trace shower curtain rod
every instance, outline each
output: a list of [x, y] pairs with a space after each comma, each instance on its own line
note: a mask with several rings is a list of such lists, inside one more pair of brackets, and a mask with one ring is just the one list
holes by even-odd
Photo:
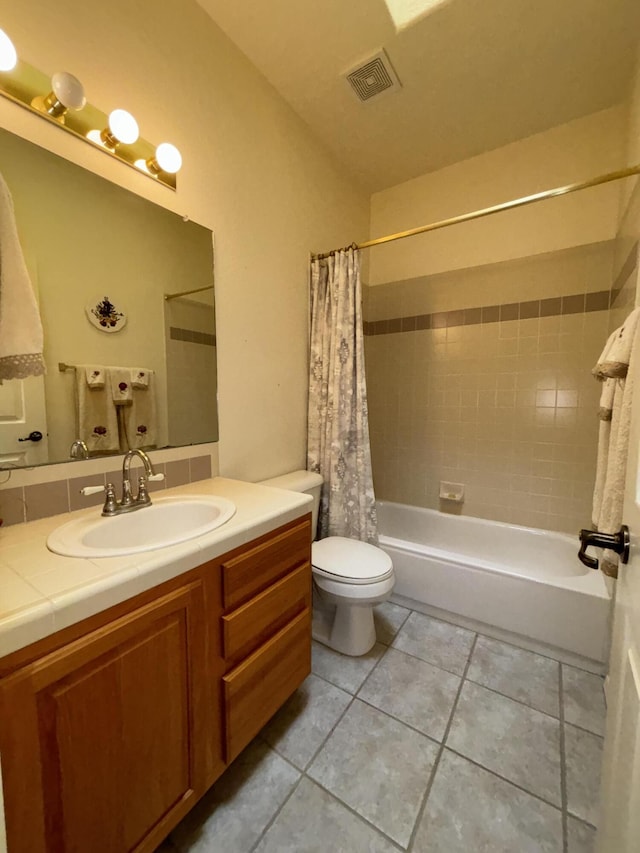
[[[640, 174], [640, 164], [620, 170], [604, 174], [591, 179], [548, 190], [471, 212], [441, 220], [427, 225], [357, 244], [354, 243], [344, 248], [352, 248], [363, 249], [454, 225], [530, 204], [547, 199], [563, 195]], [[327, 258], [338, 250], [312, 256], [312, 261]]]
[[214, 289], [214, 285], [207, 286], [171, 294], [165, 294], [164, 297], [165, 301], [169, 301], [177, 298]]

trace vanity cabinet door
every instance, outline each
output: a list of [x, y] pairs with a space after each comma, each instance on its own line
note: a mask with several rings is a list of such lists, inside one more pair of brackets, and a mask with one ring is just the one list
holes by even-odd
[[203, 688], [207, 663], [203, 584], [198, 578], [18, 670], [0, 682], [0, 740], [9, 853], [63, 851], [67, 853], [119, 853], [153, 850], [207, 788], [206, 729], [210, 708]]

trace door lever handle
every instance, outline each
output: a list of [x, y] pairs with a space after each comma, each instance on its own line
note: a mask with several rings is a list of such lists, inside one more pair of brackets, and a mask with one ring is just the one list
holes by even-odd
[[591, 546], [611, 550], [620, 555], [622, 564], [626, 564], [629, 558], [630, 540], [629, 528], [623, 524], [616, 534], [606, 534], [586, 529], [581, 530], [579, 536], [581, 544], [578, 556], [583, 564], [592, 569], [597, 570], [599, 566], [599, 560], [589, 556], [586, 552], [586, 548]]
[[34, 430], [27, 436], [23, 438], [18, 438], [18, 442], [23, 442], [27, 441], [38, 442], [42, 440], [43, 436], [42, 432]]

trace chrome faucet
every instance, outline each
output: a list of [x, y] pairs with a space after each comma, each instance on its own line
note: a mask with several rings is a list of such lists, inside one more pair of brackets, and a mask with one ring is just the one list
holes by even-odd
[[[123, 484], [122, 491], [122, 497], [119, 503], [119, 511], [124, 512], [139, 508], [150, 504], [151, 502], [146, 489], [146, 479], [155, 476], [155, 472], [150, 459], [144, 451], [139, 449], [128, 450], [124, 457], [122, 469]], [[138, 495], [133, 499], [130, 478], [130, 470], [131, 462], [136, 455], [142, 461], [145, 471], [145, 475], [139, 478], [139, 484]]]
[[75, 459], [89, 459], [89, 451], [86, 442], [80, 439], [76, 439], [72, 444], [70, 448], [70, 458]]
[[[138, 449], [131, 449], [124, 455], [122, 470], [123, 481], [121, 501], [117, 501], [112, 483], [107, 485], [105, 502], [102, 512], [102, 516], [112, 516], [137, 510], [152, 505], [146, 486], [148, 480], [161, 480], [165, 478], [163, 473], [156, 474], [151, 461], [145, 451]], [[130, 466], [134, 457], [138, 457], [142, 461], [145, 471], [144, 475], [138, 478], [138, 494], [133, 498], [130, 476]]]
[[[114, 484], [108, 482], [106, 486], [87, 486], [80, 489], [80, 493], [86, 496], [102, 491], [106, 493], [104, 505], [102, 511], [102, 516], [115, 516], [120, 514], [137, 510], [152, 505], [146, 486], [147, 480], [159, 481], [164, 479], [164, 473], [155, 473], [151, 460], [143, 450], [133, 449], [126, 453], [123, 460], [123, 478], [122, 497], [119, 502], [116, 498]], [[137, 456], [142, 461], [145, 471], [144, 475], [138, 478], [138, 494], [133, 498], [130, 477], [130, 468], [132, 459]]]

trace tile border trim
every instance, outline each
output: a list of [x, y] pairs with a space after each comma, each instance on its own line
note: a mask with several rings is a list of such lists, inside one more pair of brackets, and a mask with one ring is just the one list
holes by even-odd
[[367, 336], [454, 327], [458, 326], [487, 324], [515, 320], [531, 319], [608, 310], [610, 306], [613, 293], [608, 290], [596, 291], [521, 302], [460, 309], [456, 310], [367, 322], [363, 322], [364, 334]]
[[212, 334], [189, 329], [172, 326], [170, 328], [170, 339], [201, 344], [209, 346], [216, 346], [216, 337]]

